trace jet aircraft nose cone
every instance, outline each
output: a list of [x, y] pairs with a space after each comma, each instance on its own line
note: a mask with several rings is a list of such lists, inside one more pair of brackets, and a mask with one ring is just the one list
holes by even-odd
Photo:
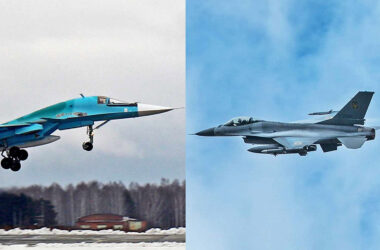
[[147, 104], [138, 103], [138, 112], [139, 116], [144, 116], [157, 114], [169, 111], [174, 109], [175, 108], [169, 107], [160, 106]]
[[210, 129], [203, 130], [197, 133], [196, 134], [196, 135], [201, 136], [214, 136], [215, 134], [214, 130], [216, 129], [214, 128], [208, 128]]

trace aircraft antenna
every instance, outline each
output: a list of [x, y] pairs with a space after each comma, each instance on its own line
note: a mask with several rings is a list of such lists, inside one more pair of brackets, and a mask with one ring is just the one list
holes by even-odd
[[80, 95], [82, 98], [86, 98], [85, 97], [81, 92]]

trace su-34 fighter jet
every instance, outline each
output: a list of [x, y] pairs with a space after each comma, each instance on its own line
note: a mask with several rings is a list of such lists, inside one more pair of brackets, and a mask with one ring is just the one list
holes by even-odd
[[324, 152], [336, 151], [338, 146], [344, 145], [348, 148], [353, 149], [358, 149], [367, 141], [375, 139], [375, 128], [361, 126], [366, 122], [364, 118], [371, 100], [374, 92], [359, 92], [339, 111], [318, 112], [309, 114], [318, 118], [313, 120], [287, 123], [267, 121], [251, 118], [253, 117], [240, 117], [232, 119], [224, 124], [198, 132], [196, 135], [203, 136], [242, 136], [245, 143], [253, 144], [254, 146], [247, 150], [254, 153], [270, 154], [272, 155], [297, 153], [302, 156], [306, 156], [308, 152], [317, 150], [317, 144], [319, 144]]
[[[28, 157], [28, 152], [23, 148], [38, 146], [51, 143], [61, 138], [55, 135], [50, 135], [58, 129], [63, 130], [88, 126], [87, 133], [89, 137], [89, 141], [83, 143], [83, 149], [90, 152], [93, 148], [94, 130], [104, 125], [111, 120], [137, 117], [157, 114], [169, 111], [175, 108], [151, 105], [133, 102], [126, 102], [103, 96], [96, 96], [86, 97], [81, 94], [81, 98], [74, 99], [59, 103], [42, 109], [9, 122], [0, 125], [0, 145], [1, 155], [4, 157], [1, 162], [1, 166], [5, 169], [10, 169], [17, 172], [21, 167], [20, 161], [25, 161]], [[96, 121], [104, 121], [96, 127], [93, 127]]]

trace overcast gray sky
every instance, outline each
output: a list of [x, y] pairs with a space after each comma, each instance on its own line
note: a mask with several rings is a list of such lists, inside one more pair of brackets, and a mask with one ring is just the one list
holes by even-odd
[[[0, 102], [0, 121], [5, 122], [55, 103], [78, 97], [80, 92], [86, 95], [105, 95], [128, 101], [134, 101], [165, 106], [183, 107], [185, 103], [185, 0], [79, 1], [34, 0], [36, 1], [0, 1], [0, 83], [2, 91]], [[23, 163], [22, 169], [16, 173], [4, 170], [0, 172], [0, 187], [19, 185], [41, 184], [46, 185], [55, 182], [62, 184], [75, 183], [92, 180], [107, 181], [122, 181], [126, 184], [133, 182], [159, 182], [161, 177], [185, 179], [185, 110], [181, 109], [154, 116], [115, 121], [111, 122], [96, 132], [94, 150], [90, 152], [83, 151], [81, 145], [86, 139], [86, 128], [81, 128], [53, 133], [61, 136], [61, 140], [49, 145], [29, 149], [29, 159]]]

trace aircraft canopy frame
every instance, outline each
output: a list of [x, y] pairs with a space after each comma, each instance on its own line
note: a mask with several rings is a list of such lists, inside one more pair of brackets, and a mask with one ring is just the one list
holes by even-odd
[[230, 120], [223, 124], [223, 126], [241, 126], [250, 124], [255, 123], [261, 121], [261, 120], [254, 119], [253, 117], [249, 117], [243, 116], [241, 117], [236, 117]]

